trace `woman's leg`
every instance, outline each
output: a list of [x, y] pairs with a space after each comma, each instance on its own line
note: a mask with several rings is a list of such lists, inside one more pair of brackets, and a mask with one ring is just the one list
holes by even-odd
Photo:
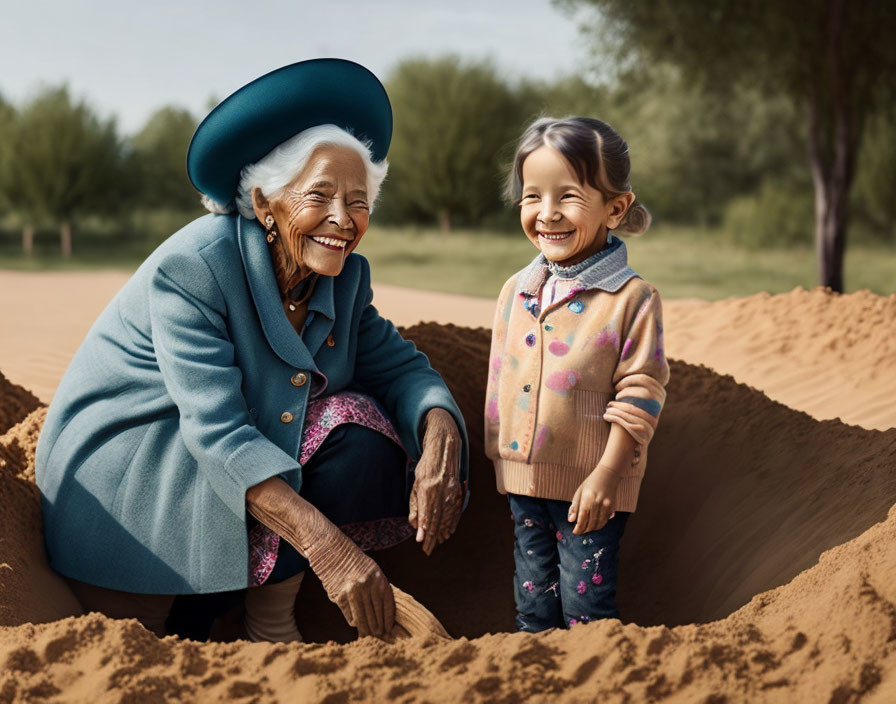
[[174, 601], [174, 595], [139, 594], [115, 590], [89, 584], [71, 579], [67, 579], [68, 584], [86, 612], [96, 611], [115, 619], [135, 618], [148, 630], [160, 637], [166, 637], [165, 623]]
[[515, 569], [514, 578], [514, 588], [517, 613], [516, 621], [519, 631], [538, 632], [563, 625], [561, 602], [558, 591], [559, 578], [556, 528], [546, 508], [544, 499], [508, 494], [508, 498], [514, 522], [515, 541], [514, 548]]
[[[374, 430], [351, 423], [341, 425], [332, 430], [322, 445], [302, 469], [302, 484], [300, 495], [338, 526], [407, 515], [409, 490], [407, 483], [406, 466], [407, 460], [404, 451], [390, 439]], [[266, 584], [282, 580], [304, 571], [309, 564], [286, 540], [280, 540], [277, 560]]]
[[301, 641], [302, 637], [296, 626], [294, 611], [295, 601], [305, 573], [301, 572], [294, 576], [278, 582], [249, 588], [245, 596], [245, 629], [250, 640], [257, 641], [284, 642]]
[[558, 544], [560, 560], [560, 590], [564, 622], [568, 626], [604, 618], [619, 618], [616, 597], [619, 557], [619, 544], [630, 513], [619, 511], [599, 530], [580, 535], [573, 535], [574, 523], [567, 522], [566, 517], [570, 506], [569, 502], [552, 501], [550, 511], [558, 527], [558, 534], [562, 536]]
[[[406, 515], [408, 494], [406, 471], [406, 456], [401, 448], [383, 434], [356, 424], [343, 424], [332, 430], [318, 450], [303, 467], [301, 495], [336, 525], [357, 524], [389, 517]], [[308, 562], [291, 544], [281, 538], [275, 567], [263, 585], [248, 589], [245, 599], [245, 629], [251, 640], [278, 641], [283, 642], [302, 639], [295, 622], [294, 605]]]

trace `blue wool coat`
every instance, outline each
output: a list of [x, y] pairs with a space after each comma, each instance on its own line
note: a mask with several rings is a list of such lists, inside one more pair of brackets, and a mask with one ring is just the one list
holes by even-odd
[[[71, 363], [50, 406], [37, 449], [35, 474], [42, 494], [45, 536], [52, 567], [65, 576], [109, 588], [142, 593], [203, 593], [247, 587], [248, 567], [245, 492], [249, 487], [278, 474], [298, 491], [303, 477], [297, 459], [309, 395], [351, 388], [367, 392], [383, 404], [412, 459], [420, 458], [422, 422], [427, 411], [438, 406], [452, 413], [464, 437], [461, 481], [467, 480], [467, 443], [462, 416], [441, 377], [411, 342], [403, 340], [392, 324], [380, 316], [373, 305], [368, 262], [352, 253], [338, 277], [320, 277], [308, 305], [311, 321], [300, 338], [285, 316], [263, 232], [258, 222], [231, 215], [209, 215], [196, 220], [169, 238], [146, 260], [98, 318]], [[331, 334], [335, 345], [323, 344]]]

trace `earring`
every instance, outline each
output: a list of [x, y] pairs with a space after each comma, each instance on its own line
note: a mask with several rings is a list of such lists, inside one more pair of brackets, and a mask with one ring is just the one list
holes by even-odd
[[267, 228], [266, 235], [266, 241], [269, 243], [273, 243], [276, 238], [278, 234], [275, 228], [275, 222], [273, 216], [269, 213], [265, 218], [265, 224]]

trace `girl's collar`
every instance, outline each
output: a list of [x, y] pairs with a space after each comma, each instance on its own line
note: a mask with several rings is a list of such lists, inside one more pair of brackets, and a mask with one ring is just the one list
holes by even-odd
[[611, 252], [614, 248], [616, 242], [622, 242], [609, 233], [603, 248], [580, 262], [567, 266], [563, 266], [556, 262], [547, 260], [547, 269], [555, 276], [562, 279], [572, 279], [577, 277], [583, 272]]
[[[598, 289], [610, 292], [618, 291], [629, 279], [639, 275], [628, 267], [625, 243], [616, 236], [610, 236], [606, 247], [600, 252], [601, 256], [573, 278], [581, 285], [576, 288], [581, 290]], [[537, 257], [518, 274], [515, 293], [528, 297], [537, 296], [550, 274], [547, 259], [540, 252]]]

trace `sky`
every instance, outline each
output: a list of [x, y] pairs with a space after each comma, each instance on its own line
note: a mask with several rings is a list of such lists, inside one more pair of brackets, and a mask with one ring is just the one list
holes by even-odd
[[398, 61], [409, 56], [432, 57], [452, 53], [471, 59], [491, 58], [501, 74], [511, 79], [523, 77], [549, 79], [578, 72], [587, 60], [587, 44], [578, 30], [578, 20], [544, 0], [369, 0], [271, 1], [111, 0], [0, 0], [0, 96], [19, 106], [44, 85], [67, 83], [75, 96], [84, 98], [104, 117], [117, 116], [120, 129], [127, 134], [137, 132], [154, 110], [166, 104], [187, 108], [200, 118], [208, 111], [211, 99], [222, 99], [252, 79], [283, 65], [309, 58], [332, 56], [358, 61], [384, 80]]

